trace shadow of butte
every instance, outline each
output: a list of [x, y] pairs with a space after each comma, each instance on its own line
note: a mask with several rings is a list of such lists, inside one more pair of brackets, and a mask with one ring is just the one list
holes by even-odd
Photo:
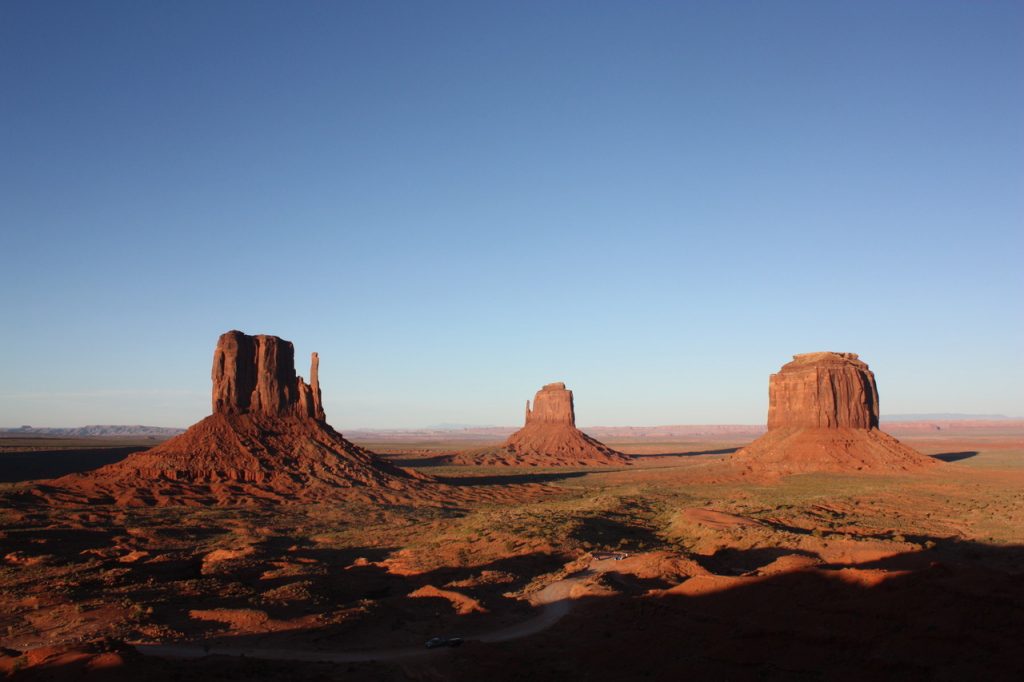
[[978, 455], [979, 451], [963, 451], [959, 452], [954, 452], [942, 453], [930, 455], [933, 458], [947, 463], [960, 461], [974, 457]]
[[664, 453], [652, 453], [630, 454], [629, 456], [633, 458], [675, 457], [685, 457], [707, 455], [717, 455], [732, 454], [741, 448], [737, 447], [732, 447], [722, 449]]

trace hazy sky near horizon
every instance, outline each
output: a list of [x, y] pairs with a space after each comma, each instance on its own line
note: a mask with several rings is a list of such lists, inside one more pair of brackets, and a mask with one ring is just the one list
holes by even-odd
[[107, 423], [185, 426], [209, 413], [210, 364], [217, 335], [232, 328], [292, 339], [305, 377], [309, 351], [319, 351], [327, 417], [337, 428], [520, 423], [524, 403], [544, 383], [561, 380], [574, 390], [580, 424], [761, 423], [767, 411], [767, 378], [795, 353], [821, 350], [856, 351], [877, 373], [883, 413], [941, 412], [1024, 414], [1024, 274], [1024, 4], [1017, 2], [123, 2], [0, 2], [0, 250], [0, 425], [62, 426]]

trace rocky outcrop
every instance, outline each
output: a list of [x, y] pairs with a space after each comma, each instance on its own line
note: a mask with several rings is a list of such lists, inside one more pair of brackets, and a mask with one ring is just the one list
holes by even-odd
[[875, 377], [866, 364], [854, 353], [819, 352], [798, 355], [769, 378], [768, 433], [732, 455], [729, 461], [751, 471], [769, 471], [777, 473], [793, 473], [809, 471], [906, 471], [931, 466], [935, 461], [904, 445], [891, 436], [879, 430], [879, 400]]
[[319, 365], [319, 358], [318, 353], [314, 352], [311, 355], [310, 384], [312, 401], [313, 415], [314, 419], [325, 420], [325, 415], [322, 404], [322, 396], [319, 381], [318, 371]]
[[532, 405], [527, 401], [524, 427], [510, 436], [501, 448], [487, 448], [455, 454], [451, 460], [456, 463], [478, 465], [579, 466], [589, 465], [608, 466], [630, 464], [627, 456], [605, 445], [576, 428], [573, 395], [560, 381], [543, 386], [536, 394]]
[[300, 416], [320, 421], [325, 421], [325, 415], [322, 404], [322, 398], [319, 385], [318, 373], [319, 359], [318, 355], [315, 351], [311, 357], [310, 384], [305, 384], [301, 376], [297, 378], [298, 402], [296, 412]]
[[302, 377], [296, 375], [293, 344], [276, 336], [264, 335], [251, 336], [235, 330], [220, 335], [215, 351], [211, 376], [213, 384], [212, 407], [214, 414], [256, 414], [266, 416], [282, 416], [293, 415], [324, 420], [318, 378], [318, 354], [312, 353], [311, 384], [306, 384]]
[[575, 428], [575, 416], [572, 392], [566, 388], [564, 383], [556, 382], [544, 386], [536, 393], [532, 411], [529, 400], [526, 404], [526, 411], [525, 424], [567, 424]]
[[770, 376], [768, 428], [848, 428], [869, 429], [878, 427], [878, 394], [874, 376], [866, 364], [853, 353], [821, 352], [795, 355], [793, 361], [783, 366], [779, 372]]
[[430, 478], [394, 466], [346, 440], [325, 421], [320, 388], [318, 355], [313, 352], [309, 385], [295, 373], [293, 344], [277, 337], [230, 331], [219, 338], [212, 362], [212, 414], [183, 433], [155, 447], [89, 473], [64, 477], [36, 489], [47, 500], [69, 500], [127, 505], [238, 504], [307, 502], [353, 495], [372, 500], [408, 499], [408, 494], [429, 495], [423, 485]]

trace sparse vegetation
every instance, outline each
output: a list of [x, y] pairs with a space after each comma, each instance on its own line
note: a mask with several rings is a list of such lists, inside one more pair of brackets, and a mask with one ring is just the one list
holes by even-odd
[[[958, 549], [948, 538], [958, 536], [990, 546], [1024, 542], [1024, 496], [1011, 478], [988, 474], [983, 448], [975, 465], [948, 479], [920, 480], [903, 476], [801, 475], [763, 484], [703, 477], [701, 468], [721, 455], [670, 458], [621, 470], [531, 470], [543, 483], [530, 483], [520, 469], [428, 466], [423, 471], [459, 477], [470, 490], [473, 476], [489, 479], [479, 502], [442, 505], [319, 505], [270, 508], [87, 508], [63, 510], [59, 516], [14, 514], [3, 532], [9, 558], [0, 568], [0, 623], [9, 641], [30, 647], [47, 627], [57, 627], [61, 637], [167, 637], [196, 632], [228, 634], [277, 629], [326, 633], [346, 647], [397, 645], [441, 627], [482, 627], [489, 619], [514, 619], [530, 612], [527, 598], [566, 576], [592, 552], [695, 560], [712, 572], [728, 576], [749, 575], [785, 555], [855, 566], [858, 559], [907, 552], [907, 545], [945, 554]], [[442, 599], [408, 599], [408, 593], [426, 584], [470, 598], [488, 612], [459, 617]], [[639, 594], [670, 579], [629, 577], [628, 572], [596, 581], [588, 589]], [[710, 510], [724, 515], [717, 524], [684, 515], [684, 510]], [[210, 557], [223, 550], [238, 553], [211, 563]], [[964, 545], [964, 551], [985, 556], [977, 547]], [[1020, 471], [1024, 471], [1024, 452], [1017, 452]], [[722, 450], [714, 444], [700, 444], [701, 449]]]

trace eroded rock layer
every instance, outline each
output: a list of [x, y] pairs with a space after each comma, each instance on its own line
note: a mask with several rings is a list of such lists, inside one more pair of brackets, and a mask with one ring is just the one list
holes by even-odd
[[768, 428], [850, 428], [869, 429], [878, 427], [878, 394], [874, 376], [866, 364], [856, 354], [823, 352], [797, 355], [777, 373], [770, 376]]
[[327, 499], [356, 492], [364, 498], [386, 501], [403, 492], [420, 491], [428, 477], [396, 467], [346, 440], [325, 421], [319, 382], [319, 357], [313, 353], [309, 384], [295, 374], [293, 344], [272, 335], [251, 336], [234, 330], [220, 336], [214, 355], [212, 378], [212, 415], [160, 445], [89, 473], [68, 476], [37, 486], [36, 492], [47, 499], [132, 505], [288, 503]]
[[489, 448], [459, 454], [453, 457], [453, 462], [480, 465], [580, 466], [585, 465], [611, 466], [631, 463], [629, 457], [605, 445], [576, 428], [573, 395], [561, 382], [546, 385], [536, 393], [532, 408], [527, 400], [525, 426], [510, 436], [501, 448]]
[[526, 406], [525, 425], [538, 424], [565, 424], [575, 427], [575, 416], [572, 392], [566, 388], [564, 383], [556, 382], [544, 386], [536, 393], [532, 409], [528, 400]]
[[189, 428], [186, 432], [155, 447], [89, 473], [63, 477], [39, 488], [47, 496], [129, 506], [284, 503], [309, 502], [352, 494], [369, 499], [385, 501], [395, 493], [406, 491], [424, 478], [384, 462], [370, 452], [347, 441], [328, 424], [311, 419], [275, 418], [252, 414], [213, 414]]
[[879, 401], [875, 377], [866, 364], [853, 353], [820, 352], [798, 355], [769, 379], [768, 433], [731, 456], [730, 461], [749, 470], [794, 473], [814, 471], [908, 471], [933, 465], [936, 461], [921, 454], [878, 429]]
[[251, 336], [234, 330], [221, 335], [215, 349], [212, 372], [212, 410], [214, 414], [255, 414], [267, 416], [282, 416], [295, 415], [323, 420], [325, 416], [322, 407], [318, 379], [318, 355], [313, 352], [311, 366], [311, 386], [296, 375], [293, 344], [276, 336], [264, 335]]

